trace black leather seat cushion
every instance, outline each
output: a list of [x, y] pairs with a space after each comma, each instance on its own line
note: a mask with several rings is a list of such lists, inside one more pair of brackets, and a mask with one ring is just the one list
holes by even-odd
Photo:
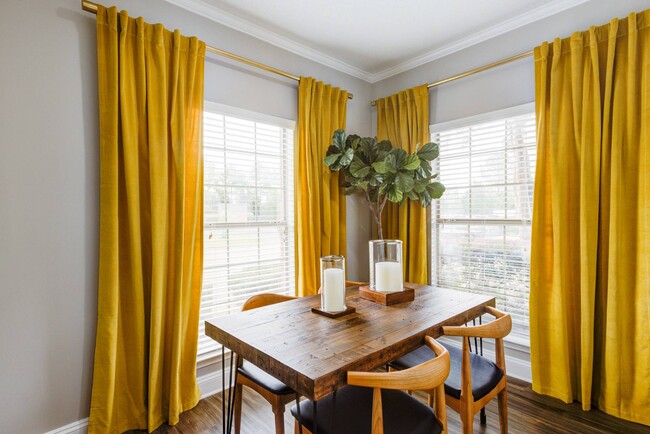
[[[431, 408], [404, 392], [395, 390], [382, 390], [382, 405], [385, 434], [437, 434], [442, 432], [442, 427], [436, 418]], [[335, 408], [334, 434], [370, 434], [372, 422], [372, 388], [353, 386], [347, 386], [336, 392]], [[331, 420], [334, 403], [333, 393], [317, 402], [318, 434], [331, 434]], [[312, 432], [314, 423], [312, 401], [306, 400], [300, 402], [300, 409], [303, 425]], [[298, 420], [297, 406], [295, 404], [291, 410], [292, 415]]]
[[[475, 401], [481, 399], [495, 387], [503, 377], [503, 373], [493, 362], [486, 358], [476, 354], [470, 353], [470, 360], [472, 379], [472, 393]], [[442, 344], [448, 351], [450, 355], [450, 373], [445, 383], [445, 393], [460, 400], [461, 388], [462, 349], [446, 344]], [[428, 346], [423, 346], [389, 363], [389, 366], [399, 370], [409, 368], [435, 358], [435, 354]]]
[[268, 390], [277, 395], [285, 395], [294, 393], [294, 391], [286, 385], [272, 376], [251, 363], [246, 361], [245, 360], [238, 369], [238, 374], [248, 378], [260, 386]]

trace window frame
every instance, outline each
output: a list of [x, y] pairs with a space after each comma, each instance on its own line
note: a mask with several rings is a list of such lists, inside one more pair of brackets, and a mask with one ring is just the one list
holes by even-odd
[[[429, 125], [430, 140], [434, 141], [434, 135], [438, 133], [455, 129], [471, 127], [475, 125], [497, 121], [528, 114], [535, 114], [535, 102], [524, 104], [443, 122]], [[440, 218], [440, 208], [437, 201], [434, 201], [427, 215], [428, 226], [427, 241], [429, 245], [429, 264], [428, 277], [431, 285], [435, 286], [437, 282], [434, 278], [434, 274], [439, 254], [438, 243], [434, 243], [434, 234], [437, 229], [437, 221], [444, 220]], [[511, 334], [504, 338], [510, 348], [519, 351], [529, 353], [530, 345], [530, 336], [526, 337], [516, 334]], [[475, 219], [497, 223], [510, 224], [514, 225], [521, 224], [523, 220], [505, 219]], [[528, 225], [532, 225], [532, 212], [531, 218], [524, 221]], [[439, 160], [436, 160], [436, 171], [439, 172]], [[476, 220], [468, 218], [467, 222], [471, 223]], [[534, 183], [534, 172], [532, 176]], [[460, 219], [454, 219], [456, 222]], [[444, 179], [440, 181], [444, 183]]]
[[[295, 133], [296, 121], [223, 104], [207, 100], [204, 100], [204, 105], [203, 112], [210, 112], [220, 116], [237, 118], [241, 120], [264, 124], [272, 125], [279, 128], [290, 130], [293, 136]], [[199, 370], [206, 367], [220, 362], [220, 349], [218, 349], [199, 354], [197, 346], [197, 369]], [[232, 223], [232, 227], [265, 226], [277, 226], [274, 224], [269, 224], [253, 222], [248, 222], [244, 223]], [[228, 223], [207, 224], [205, 221], [202, 230], [204, 234], [206, 229], [222, 229], [228, 225]], [[294, 227], [295, 223], [294, 213], [286, 215], [288, 225], [290, 229]], [[287, 193], [290, 197], [290, 201], [294, 202], [295, 187], [295, 183], [292, 182], [293, 190]], [[291, 164], [291, 167], [287, 169], [287, 173], [293, 178], [295, 164]], [[293, 259], [295, 268], [295, 259], [292, 248], [290, 254]], [[293, 141], [290, 141], [287, 145], [293, 147]], [[206, 318], [200, 316], [199, 321], [204, 321]], [[202, 281], [202, 298], [203, 296], [203, 279]], [[229, 354], [230, 350], [226, 348], [226, 353]], [[199, 334], [199, 339], [205, 335]], [[284, 154], [281, 158], [287, 158]], [[205, 271], [205, 261], [203, 265]], [[206, 180], [204, 177], [204, 185]], [[203, 145], [205, 148], [205, 141]]]

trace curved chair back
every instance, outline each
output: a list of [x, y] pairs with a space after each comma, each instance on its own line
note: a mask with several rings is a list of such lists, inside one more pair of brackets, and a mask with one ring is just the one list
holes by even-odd
[[295, 299], [298, 297], [279, 294], [271, 293], [263, 293], [252, 296], [244, 303], [242, 307], [242, 311], [245, 311], [253, 309], [286, 301]]
[[[473, 415], [484, 407], [494, 396], [498, 396], [498, 402], [501, 433], [508, 433], [507, 412], [506, 369], [503, 338], [510, 333], [512, 326], [512, 320], [510, 315], [491, 307], [485, 307], [486, 312], [494, 316], [495, 320], [486, 324], [475, 326], [443, 326], [443, 334], [450, 336], [463, 336], [461, 371], [461, 392], [460, 399], [449, 398], [447, 402], [453, 408], [460, 413], [463, 424], [463, 434], [469, 434], [473, 432]], [[475, 402], [473, 395], [471, 359], [469, 338], [495, 338], [495, 362], [502, 375], [498, 383], [486, 394]]]
[[434, 398], [434, 410], [436, 417], [443, 428], [443, 432], [447, 431], [445, 403], [444, 383], [450, 371], [450, 360], [448, 351], [431, 337], [425, 336], [425, 343], [436, 354], [435, 358], [414, 367], [400, 371], [393, 371], [384, 373], [370, 372], [348, 372], [348, 384], [373, 388], [372, 427], [372, 434], [383, 434], [383, 421], [381, 397], [381, 389], [412, 390], [419, 390], [424, 391]]

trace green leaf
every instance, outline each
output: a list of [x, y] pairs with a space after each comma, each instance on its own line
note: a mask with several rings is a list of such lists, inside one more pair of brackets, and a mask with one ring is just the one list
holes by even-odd
[[386, 157], [384, 161], [386, 167], [389, 173], [396, 173], [398, 167], [395, 155], [391, 153], [389, 153]]
[[412, 190], [408, 192], [407, 195], [410, 200], [417, 201], [419, 200], [419, 196], [418, 195], [415, 191]]
[[385, 161], [381, 161], [373, 163], [372, 162], [372, 167], [377, 173], [381, 174], [385, 174], [390, 173], [390, 169], [386, 161], [384, 160]]
[[362, 190], [359, 190], [356, 186], [352, 186], [345, 189], [344, 194], [347, 195], [351, 195], [359, 192]]
[[445, 188], [443, 184], [437, 181], [430, 183], [427, 187], [427, 191], [431, 197], [435, 199], [439, 199], [443, 194], [445, 192]]
[[419, 194], [420, 201], [423, 207], [428, 207], [431, 202], [431, 197], [427, 191], [425, 190], [424, 192]]
[[346, 167], [349, 166], [352, 161], [354, 155], [354, 151], [350, 148], [346, 148], [341, 157], [339, 163], [342, 167]]
[[401, 168], [404, 162], [408, 155], [405, 150], [404, 150], [400, 148], [396, 148], [392, 150], [391, 150], [389, 155], [392, 155], [395, 160], [395, 167], [397, 168]]
[[414, 186], [414, 181], [411, 175], [407, 173], [400, 172], [396, 176], [395, 181], [395, 185], [401, 192], [406, 193], [412, 190]]
[[369, 174], [371, 167], [367, 165], [359, 158], [355, 157], [349, 167], [350, 173], [356, 178], [363, 178]]
[[375, 187], [380, 186], [383, 181], [383, 177], [380, 173], [376, 173], [374, 174], [373, 174], [369, 181], [370, 185]]
[[341, 153], [340, 152], [339, 148], [333, 145], [330, 145], [327, 150], [326, 155], [337, 154]]
[[434, 143], [426, 143], [422, 148], [417, 151], [417, 155], [422, 159], [429, 161], [433, 160], [437, 158], [439, 154], [439, 148], [438, 144]]
[[395, 185], [390, 185], [386, 190], [386, 195], [389, 201], [396, 203], [401, 202], [404, 196], [403, 192], [398, 189]]
[[402, 163], [401, 168], [403, 170], [407, 170], [411, 171], [417, 169], [420, 165], [420, 158], [416, 155], [410, 155], [406, 157]]
[[326, 156], [324, 160], [324, 164], [327, 166], [330, 166], [336, 162], [337, 160], [341, 155], [341, 154], [336, 153], [338, 154], [331, 154]]
[[416, 171], [417, 176], [423, 178], [427, 178], [432, 175], [431, 174], [431, 166], [429, 162], [421, 159], [420, 162], [420, 166]]
[[333, 137], [333, 145], [337, 147], [340, 151], [343, 151], [345, 147], [346, 139], [345, 135], [345, 131], [341, 129], [339, 129], [334, 132]]
[[347, 137], [345, 142], [346, 146], [355, 149], [358, 144], [360, 140], [360, 136], [356, 135], [357, 134], [352, 134]]
[[377, 144], [377, 148], [379, 151], [388, 152], [392, 150], [393, 148], [392, 143], [389, 141], [387, 140], [383, 140]]
[[414, 182], [414, 186], [413, 190], [417, 193], [421, 193], [425, 191], [428, 184], [429, 184], [429, 180], [425, 178], [426, 179], [419, 179]]

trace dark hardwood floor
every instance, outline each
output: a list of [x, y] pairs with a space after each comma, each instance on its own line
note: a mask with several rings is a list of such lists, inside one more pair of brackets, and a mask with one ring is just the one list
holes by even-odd
[[[565, 404], [558, 400], [539, 395], [531, 391], [530, 384], [508, 377], [508, 390], [509, 432], [513, 434], [543, 433], [592, 434], [608, 433], [627, 434], [650, 434], [650, 427], [632, 423], [607, 415], [598, 410], [583, 412], [579, 403]], [[221, 433], [221, 395], [215, 395], [201, 401], [194, 409], [183, 414], [179, 423], [172, 427], [164, 425], [154, 432], [159, 433]], [[242, 434], [274, 434], [273, 416], [269, 404], [252, 391], [245, 389], [243, 407]], [[478, 434], [499, 434], [499, 429], [496, 399], [487, 406], [487, 426], [481, 426], [477, 414], [474, 425], [474, 432]], [[450, 434], [462, 432], [459, 416], [448, 408], [448, 429]], [[289, 404], [285, 416], [286, 434], [292, 434], [294, 421], [289, 412]]]

